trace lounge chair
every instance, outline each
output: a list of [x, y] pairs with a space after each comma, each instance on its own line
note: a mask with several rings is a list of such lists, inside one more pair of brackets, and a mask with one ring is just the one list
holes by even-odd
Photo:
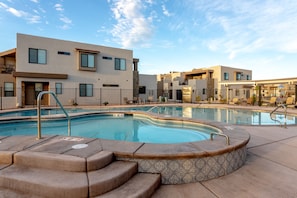
[[231, 102], [228, 103], [230, 104], [239, 104], [240, 102], [238, 98], [233, 98]]
[[286, 100], [286, 106], [290, 108], [293, 107], [297, 108], [297, 101], [295, 105], [294, 102], [294, 98], [292, 97], [288, 97]]
[[252, 99], [251, 97], [247, 99], [246, 104], [251, 105], [253, 105], [253, 97]]
[[268, 105], [269, 106], [276, 106], [277, 97], [271, 97], [268, 103], [264, 103], [261, 105], [266, 106]]
[[148, 96], [147, 102], [148, 101], [149, 103], [153, 102], [153, 96]]

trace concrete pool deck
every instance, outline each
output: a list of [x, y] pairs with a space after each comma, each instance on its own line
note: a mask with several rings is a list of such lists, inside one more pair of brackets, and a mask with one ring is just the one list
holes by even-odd
[[[159, 189], [153, 194], [153, 198], [175, 197], [179, 198], [186, 197], [257, 197], [289, 197], [297, 197], [297, 126], [289, 126], [286, 128], [282, 128], [279, 126], [238, 126], [236, 127], [241, 128], [250, 133], [251, 138], [247, 146], [247, 159], [245, 165], [231, 174], [207, 181], [178, 185], [161, 185]], [[15, 141], [11, 141], [15, 146], [24, 149], [24, 141], [20, 141], [17, 145]], [[2, 194], [13, 195], [14, 192], [9, 192], [4, 189], [0, 189], [0, 198]], [[48, 149], [59, 149], [58, 145], [49, 145]], [[21, 197], [30, 197], [27, 195], [21, 195], [15, 194]], [[292, 109], [291, 112], [297, 114], [296, 110]], [[263, 110], [270, 110], [266, 108]]]
[[178, 185], [162, 185], [159, 189], [153, 196], [153, 198], [167, 198], [171, 197], [180, 198], [185, 197], [189, 198], [202, 197], [218, 197], [222, 198], [239, 197], [243, 197], [280, 198], [293, 198], [297, 197], [297, 126], [291, 126], [286, 129], [275, 126], [267, 126], [263, 127], [253, 126], [241, 126], [250, 133], [251, 137], [250, 141], [247, 146], [247, 159], [245, 165], [231, 174], [212, 180], [188, 184]]

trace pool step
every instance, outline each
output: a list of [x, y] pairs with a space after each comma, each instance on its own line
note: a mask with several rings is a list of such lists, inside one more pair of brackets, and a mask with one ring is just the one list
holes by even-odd
[[88, 186], [86, 174], [83, 172], [79, 172], [61, 171], [28, 167], [19, 165], [14, 165], [2, 170], [0, 173], [0, 186], [6, 188], [13, 190], [35, 195], [47, 197], [87, 197], [88, 193]]
[[14, 151], [0, 151], [0, 170], [12, 164], [13, 162], [13, 157]]
[[103, 198], [128, 198], [126, 197], [132, 198], [147, 197], [151, 197], [156, 190], [160, 185], [161, 181], [161, 176], [158, 174], [139, 173], [134, 176], [128, 181], [124, 184], [118, 188], [115, 189], [98, 197]]
[[5, 188], [1, 188], [0, 186], [0, 197], [3, 198], [42, 198], [44, 197], [40, 196], [29, 194], [22, 192], [20, 192], [13, 190]]
[[91, 197], [101, 195], [118, 187], [128, 181], [131, 177], [137, 173], [137, 163], [128, 162], [120, 161], [119, 161], [111, 163], [108, 167], [94, 171], [88, 172], [89, 184], [89, 194]]
[[[150, 197], [155, 190], [160, 186], [160, 175], [152, 174], [147, 174], [137, 173], [137, 163], [133, 162], [118, 161], [114, 161], [112, 152], [102, 151], [86, 159], [74, 156], [48, 153], [44, 153], [28, 151], [22, 151], [14, 154], [10, 153], [11, 158], [13, 161], [13, 165], [6, 165], [0, 172], [0, 194], [2, 189], [7, 189], [4, 192], [8, 193], [19, 192], [30, 195], [45, 197], [94, 197], [102, 195], [108, 197]], [[4, 153], [7, 154], [5, 162], [10, 163], [9, 153]]]

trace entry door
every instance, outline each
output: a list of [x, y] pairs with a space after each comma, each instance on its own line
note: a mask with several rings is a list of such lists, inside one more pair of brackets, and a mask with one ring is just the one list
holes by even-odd
[[25, 86], [25, 105], [32, 105], [36, 104], [35, 89], [35, 84], [33, 83], [26, 83]]
[[[36, 105], [37, 103], [37, 98], [38, 94], [42, 91], [48, 90], [49, 88], [49, 83], [47, 82], [26, 82], [25, 85], [25, 105]], [[49, 101], [49, 95], [43, 95], [41, 99], [41, 104], [44, 105], [48, 105]]]

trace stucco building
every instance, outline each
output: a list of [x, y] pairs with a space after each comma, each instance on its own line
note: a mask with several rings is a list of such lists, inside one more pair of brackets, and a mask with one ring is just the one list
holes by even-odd
[[[171, 72], [168, 74], [163, 74], [159, 75], [160, 82], [161, 82], [159, 86], [163, 88], [163, 95], [170, 100], [176, 101], [193, 102], [203, 100], [221, 100], [227, 98], [226, 86], [225, 86], [224, 82], [239, 81], [243, 82], [252, 80], [252, 71], [250, 70], [243, 69], [224, 66], [218, 65], [220, 66], [215, 66], [206, 68], [194, 69], [192, 71], [184, 72]], [[232, 88], [240, 90], [235, 94], [239, 97], [250, 97], [250, 87], [239, 85]]]
[[[138, 59], [133, 59], [133, 51], [129, 50], [96, 45], [35, 36], [22, 34], [17, 34], [16, 38], [17, 42], [17, 48], [0, 53], [0, 62], [2, 70], [1, 76], [0, 87], [4, 87], [4, 100], [11, 96], [9, 106], [13, 107], [17, 106], [36, 105], [36, 97], [39, 92], [49, 90], [55, 92], [63, 105], [79, 104], [80, 105], [98, 105], [107, 102], [110, 104], [123, 104], [123, 98], [133, 98], [133, 90], [138, 87], [133, 84], [134, 78], [138, 78], [138, 73], [137, 69]], [[53, 105], [55, 101], [52, 101], [50, 95], [43, 95], [42, 104], [49, 105]], [[11, 89], [14, 91], [8, 95]]]

